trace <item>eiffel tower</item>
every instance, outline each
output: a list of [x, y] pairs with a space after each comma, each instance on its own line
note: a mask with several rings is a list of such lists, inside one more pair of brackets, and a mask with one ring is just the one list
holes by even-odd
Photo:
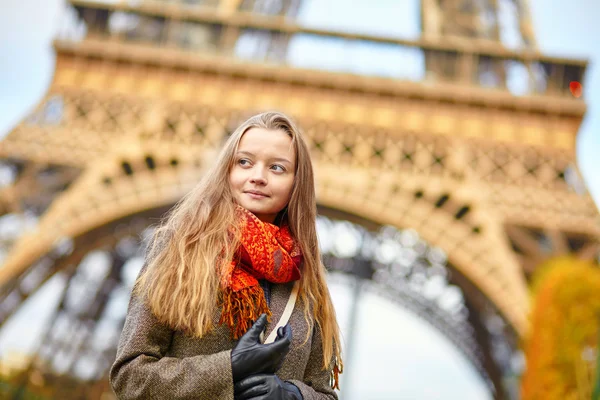
[[[69, 0], [61, 29], [55, 41], [56, 68], [50, 88], [35, 110], [0, 142], [1, 171], [5, 182], [0, 192], [1, 223], [18, 227], [16, 234], [3, 236], [0, 275], [0, 328], [51, 278], [60, 277], [63, 292], [53, 318], [21, 382], [26, 387], [42, 386], [56, 398], [108, 398], [107, 372], [113, 360], [132, 281], [143, 256], [143, 242], [159, 219], [199, 179], [232, 129], [245, 117], [265, 109], [280, 109], [296, 118], [309, 139], [316, 171], [320, 232], [333, 238], [342, 226], [361, 239], [351, 254], [341, 254], [332, 246], [324, 248], [324, 257], [333, 279], [353, 278], [407, 307], [445, 335], [478, 370], [496, 400], [515, 398], [514, 368], [510, 360], [528, 331], [528, 278], [545, 259], [570, 252], [584, 259], [598, 259], [599, 212], [585, 189], [575, 163], [575, 139], [587, 105], [569, 92], [570, 82], [582, 82], [586, 61], [545, 56], [537, 50], [526, 0], [421, 0], [420, 7], [421, 36], [412, 40], [304, 26], [299, 19], [305, 2], [298, 0], [150, 0], [112, 2]], [[307, 39], [357, 52], [366, 45], [404, 60], [413, 57], [423, 67], [420, 78], [412, 81], [392, 73], [385, 76], [336, 68], [311, 69], [290, 62], [291, 47]], [[433, 277], [459, 290], [463, 299], [451, 311], [439, 306], [435, 295], [423, 295]], [[504, 38], [510, 24], [515, 42], [509, 46]]]

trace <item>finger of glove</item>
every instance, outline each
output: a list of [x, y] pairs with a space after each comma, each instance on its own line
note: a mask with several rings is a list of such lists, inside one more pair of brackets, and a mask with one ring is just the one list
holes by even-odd
[[290, 341], [288, 338], [284, 338], [267, 345], [263, 345], [263, 349], [267, 351], [270, 359], [281, 359], [286, 356], [290, 349]]
[[281, 368], [290, 349], [286, 349], [285, 352], [281, 353], [273, 354], [270, 359], [261, 366], [256, 372], [263, 373], [274, 374]]
[[288, 337], [291, 343], [291, 341], [293, 336], [291, 327], [288, 323], [286, 325], [279, 328], [277, 332], [277, 336], [276, 341]]
[[260, 333], [263, 331], [267, 321], [267, 316], [263, 312], [250, 329], [242, 336], [236, 346], [232, 349], [231, 353], [232, 373], [234, 381], [245, 378], [251, 373], [253, 366], [248, 365], [253, 358], [254, 360], [253, 354], [262, 346], [259, 341]]
[[286, 354], [289, 349], [289, 345], [291, 344], [292, 338], [292, 333], [290, 325], [286, 325], [283, 329], [282, 336], [279, 336], [279, 331], [277, 337], [275, 341], [265, 346], [273, 349], [273, 351]]
[[249, 397], [245, 396], [243, 398], [241, 397], [235, 397], [234, 395], [234, 400], [273, 400], [273, 398], [270, 393], [265, 393], [267, 394], [262, 394], [257, 396], [253, 396]]
[[232, 372], [235, 382], [240, 381], [251, 375], [256, 374], [275, 373], [281, 366], [289, 350], [289, 346], [278, 348], [270, 348], [266, 345], [260, 345], [252, 349], [236, 355], [232, 357]]
[[246, 333], [242, 337], [240, 340], [246, 340], [254, 342], [258, 342], [261, 333], [265, 328], [267, 321], [267, 317], [265, 313], [263, 313]]
[[[241, 380], [235, 383], [234, 387], [234, 391], [237, 397], [239, 395], [245, 395], [250, 389], [262, 387], [263, 389], [267, 388], [266, 382], [269, 375], [265, 374], [255, 374], [257, 375], [252, 375]], [[254, 394], [255, 397], [258, 394]]]
[[269, 394], [270, 391], [268, 386], [264, 384], [259, 384], [249, 388], [244, 391], [240, 391], [236, 392], [235, 398], [238, 400], [244, 400], [255, 399], [258, 397]]
[[303, 398], [302, 392], [300, 390], [297, 386], [290, 382], [286, 381], [282, 381], [282, 387], [288, 394], [287, 398], [292, 399], [302, 400]]

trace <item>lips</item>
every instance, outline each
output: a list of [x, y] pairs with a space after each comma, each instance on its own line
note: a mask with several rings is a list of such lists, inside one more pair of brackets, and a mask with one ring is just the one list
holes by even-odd
[[269, 197], [268, 195], [262, 192], [253, 190], [249, 190], [251, 191], [247, 191], [243, 192], [254, 198], [264, 198]]

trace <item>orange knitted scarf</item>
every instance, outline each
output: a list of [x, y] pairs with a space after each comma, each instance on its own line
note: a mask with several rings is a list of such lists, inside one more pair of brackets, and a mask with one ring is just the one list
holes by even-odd
[[299, 268], [302, 258], [300, 247], [292, 236], [288, 225], [284, 224], [280, 227], [270, 223], [263, 222], [250, 212], [242, 207], [236, 206], [236, 215], [238, 226], [241, 234], [239, 246], [232, 262], [227, 265], [221, 277], [221, 301], [222, 309], [220, 324], [226, 323], [230, 328], [234, 339], [241, 337], [261, 314], [265, 313], [270, 317], [271, 313], [258, 280], [263, 279], [273, 283], [285, 283], [300, 279], [300, 272]]

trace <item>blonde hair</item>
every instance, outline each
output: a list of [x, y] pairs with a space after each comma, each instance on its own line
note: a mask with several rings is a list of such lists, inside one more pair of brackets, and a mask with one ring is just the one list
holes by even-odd
[[239, 242], [231, 237], [231, 228], [235, 229], [234, 202], [229, 183], [229, 174], [234, 162], [234, 156], [244, 133], [253, 128], [282, 131], [291, 136], [296, 155], [296, 168], [291, 196], [287, 208], [288, 220], [291, 232], [299, 243], [304, 257], [299, 296], [304, 305], [304, 316], [310, 328], [309, 334], [316, 323], [323, 341], [323, 369], [331, 368], [332, 364], [341, 372], [341, 342], [335, 312], [326, 283], [326, 272], [321, 260], [316, 231], [316, 198], [313, 170], [308, 147], [300, 131], [292, 120], [284, 114], [276, 112], [267, 112], [253, 116], [239, 126], [228, 139], [213, 166], [192, 191], [179, 201], [156, 230], [148, 248], [146, 264], [135, 285], [136, 293], [144, 296], [151, 310], [161, 322], [173, 329], [185, 331], [197, 337], [202, 337], [213, 328], [213, 319], [219, 291], [219, 280], [223, 263], [231, 260]]

